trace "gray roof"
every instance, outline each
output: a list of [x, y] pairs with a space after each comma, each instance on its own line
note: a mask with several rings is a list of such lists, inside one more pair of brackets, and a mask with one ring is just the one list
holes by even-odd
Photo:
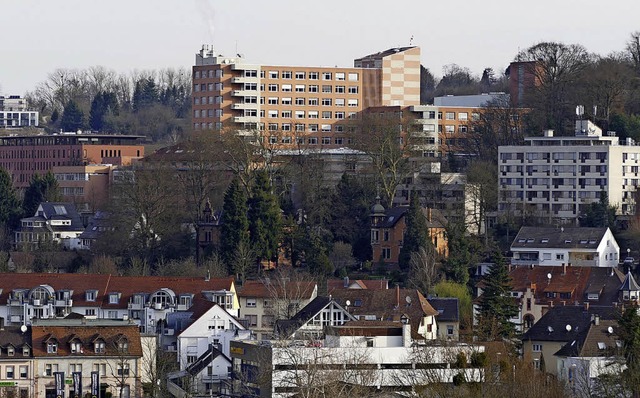
[[46, 220], [71, 220], [71, 225], [61, 226], [50, 226], [51, 229], [55, 231], [80, 231], [84, 230], [84, 226], [74, 204], [73, 203], [59, 202], [43, 202], [39, 204], [42, 209], [42, 214], [35, 213], [34, 218], [42, 217]]
[[[312, 319], [325, 308], [333, 302], [337, 306], [343, 308], [330, 297], [319, 296], [310, 302], [290, 319], [288, 320], [280, 320], [276, 321], [276, 327], [275, 325], [276, 332], [282, 336], [288, 337], [294, 334], [299, 328]], [[356, 320], [352, 316], [352, 320]]]
[[533, 227], [522, 227], [518, 233], [511, 246], [512, 249], [525, 248], [573, 248], [596, 249], [603, 238], [608, 229], [607, 227], [598, 228], [576, 227], [553, 228]]
[[12, 346], [15, 348], [20, 348], [26, 346], [30, 346], [31, 342], [31, 327], [27, 326], [27, 331], [24, 333], [20, 330], [21, 326], [4, 326], [0, 331], [0, 357], [6, 356], [6, 349], [8, 346]]
[[[615, 315], [615, 310], [611, 307], [602, 307], [590, 306], [588, 310], [583, 306], [564, 306], [552, 307], [523, 335], [522, 340], [560, 342], [570, 342], [577, 339], [582, 332], [589, 327], [592, 315], [598, 315], [602, 319], [612, 319]], [[567, 325], [571, 326], [569, 329]]]
[[459, 302], [458, 298], [428, 298], [429, 302], [434, 309], [440, 313], [435, 319], [439, 322], [459, 322]]
[[624, 291], [636, 291], [640, 290], [640, 287], [633, 276], [629, 270], [619, 290]]

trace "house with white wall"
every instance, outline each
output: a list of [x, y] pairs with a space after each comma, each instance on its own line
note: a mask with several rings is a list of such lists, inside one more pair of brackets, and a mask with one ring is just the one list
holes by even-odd
[[617, 267], [620, 259], [620, 248], [610, 229], [605, 227], [601, 228], [573, 227], [545, 228], [541, 227], [522, 227], [511, 245], [512, 256], [511, 265], [533, 265], [556, 266], [568, 265], [579, 267]]

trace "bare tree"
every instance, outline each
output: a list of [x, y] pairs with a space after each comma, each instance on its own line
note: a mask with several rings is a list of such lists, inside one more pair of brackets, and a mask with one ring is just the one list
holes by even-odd
[[313, 278], [290, 267], [280, 267], [266, 275], [262, 280], [268, 292], [271, 301], [270, 308], [265, 309], [265, 313], [274, 317], [274, 322], [281, 319], [289, 319], [299, 311], [305, 305], [302, 303], [312, 297], [313, 290], [316, 286], [313, 282]]
[[434, 246], [429, 241], [427, 244], [420, 247], [418, 251], [411, 254], [410, 265], [409, 283], [418, 290], [426, 294], [431, 292], [432, 287], [437, 283], [440, 267], [438, 254]]
[[627, 42], [626, 49], [631, 60], [637, 75], [640, 75], [640, 31], [636, 31], [631, 34], [629, 39]]

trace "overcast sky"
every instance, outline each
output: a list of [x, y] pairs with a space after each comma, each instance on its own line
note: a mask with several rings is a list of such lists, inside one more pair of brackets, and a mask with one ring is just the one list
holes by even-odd
[[520, 49], [524, 49], [540, 41], [557, 41], [583, 44], [589, 51], [604, 55], [610, 52], [622, 50], [631, 32], [640, 30], [640, 2], [636, 0], [537, 0], [528, 2], [516, 0], [456, 0], [438, 1], [416, 0], [363, 0], [359, 1], [339, 0], [118, 0], [100, 1], [78, 0], [3, 0], [1, 6], [3, 37], [0, 55], [0, 94], [24, 94], [57, 68], [83, 68], [99, 65], [122, 72], [138, 69], [157, 69], [165, 67], [190, 67], [194, 62], [194, 55], [204, 43], [212, 43], [218, 52], [224, 54], [242, 53], [249, 62], [265, 64], [337, 66], [351, 66], [354, 58], [391, 47], [408, 45], [412, 36], [414, 45], [421, 46], [423, 64], [440, 77], [443, 65], [454, 63], [468, 68], [479, 76], [484, 68], [504, 69]]

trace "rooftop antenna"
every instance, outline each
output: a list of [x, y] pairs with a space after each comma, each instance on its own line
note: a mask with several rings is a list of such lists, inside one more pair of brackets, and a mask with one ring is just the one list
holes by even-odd
[[565, 328], [567, 332], [570, 332], [572, 329], [571, 325], [569, 324], [567, 324]]
[[410, 38], [409, 42], [409, 46], [412, 46], [414, 38], [413, 34]]
[[548, 330], [549, 333], [552, 333], [554, 330], [552, 326], [548, 326], [547, 330]]

